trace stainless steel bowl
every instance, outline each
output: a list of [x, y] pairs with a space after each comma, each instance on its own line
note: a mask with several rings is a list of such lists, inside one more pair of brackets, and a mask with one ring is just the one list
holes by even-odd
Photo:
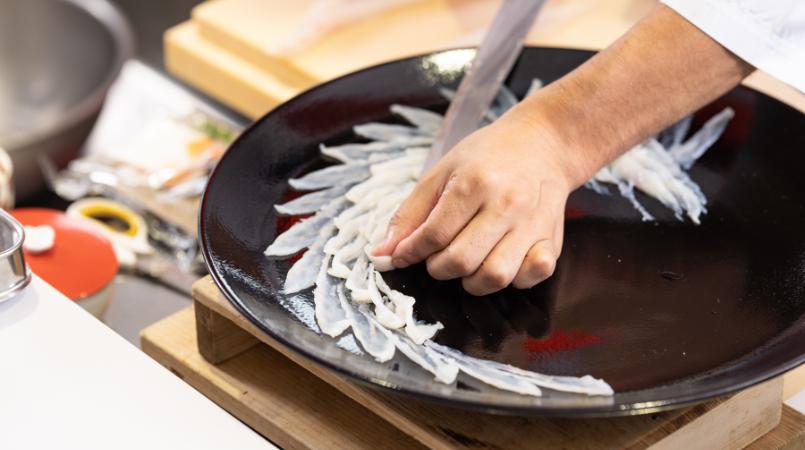
[[118, 10], [105, 0], [0, 0], [0, 146], [8, 151], [14, 164], [14, 182], [18, 198], [24, 199], [42, 188], [44, 181], [37, 161], [40, 156], [45, 156], [62, 166], [77, 155], [99, 112], [108, 88], [133, 50], [133, 40], [130, 28]]
[[10, 299], [27, 286], [31, 279], [31, 272], [26, 264], [23, 252], [23, 242], [25, 238], [24, 229], [20, 223], [4, 210], [0, 208], [0, 302]]

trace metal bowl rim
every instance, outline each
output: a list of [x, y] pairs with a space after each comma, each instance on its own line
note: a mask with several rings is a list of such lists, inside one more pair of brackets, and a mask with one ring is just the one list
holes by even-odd
[[99, 23], [111, 36], [114, 48], [114, 60], [102, 83], [98, 85], [84, 98], [66, 109], [59, 119], [47, 122], [42, 126], [16, 138], [12, 136], [9, 140], [3, 143], [4, 148], [11, 154], [16, 150], [48, 139], [74, 126], [92, 115], [100, 109], [108, 90], [118, 75], [126, 61], [133, 56], [135, 47], [132, 29], [128, 21], [118, 8], [107, 0], [88, 1], [84, 0], [60, 0], [63, 2], [72, 5], [88, 15]]

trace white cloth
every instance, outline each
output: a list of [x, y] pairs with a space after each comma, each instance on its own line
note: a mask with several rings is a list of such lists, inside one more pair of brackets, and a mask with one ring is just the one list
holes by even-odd
[[755, 67], [787, 83], [800, 91], [805, 92], [805, 0], [661, 0], [667, 5], [726, 48]]

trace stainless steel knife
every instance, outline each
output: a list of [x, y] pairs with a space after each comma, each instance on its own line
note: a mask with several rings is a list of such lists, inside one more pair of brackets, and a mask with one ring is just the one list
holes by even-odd
[[500, 88], [522, 49], [524, 40], [546, 0], [504, 0], [479, 48], [471, 65], [461, 82], [455, 96], [448, 109], [443, 123], [430, 150], [423, 169], [423, 174], [463, 138], [474, 131]]

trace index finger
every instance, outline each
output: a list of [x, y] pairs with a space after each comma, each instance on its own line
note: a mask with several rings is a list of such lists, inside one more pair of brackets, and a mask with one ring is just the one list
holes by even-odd
[[372, 250], [372, 256], [389, 256], [393, 253], [399, 242], [407, 237], [424, 222], [437, 202], [442, 188], [441, 178], [435, 175], [421, 179], [407, 199], [403, 201], [390, 221], [385, 239]]
[[450, 180], [446, 185], [441, 195], [423, 223], [416, 228], [409, 236], [401, 240], [392, 254], [392, 264], [399, 269], [424, 260], [431, 255], [447, 247], [472, 219], [480, 208], [482, 202], [480, 196], [471, 194], [472, 189], [463, 182]]

